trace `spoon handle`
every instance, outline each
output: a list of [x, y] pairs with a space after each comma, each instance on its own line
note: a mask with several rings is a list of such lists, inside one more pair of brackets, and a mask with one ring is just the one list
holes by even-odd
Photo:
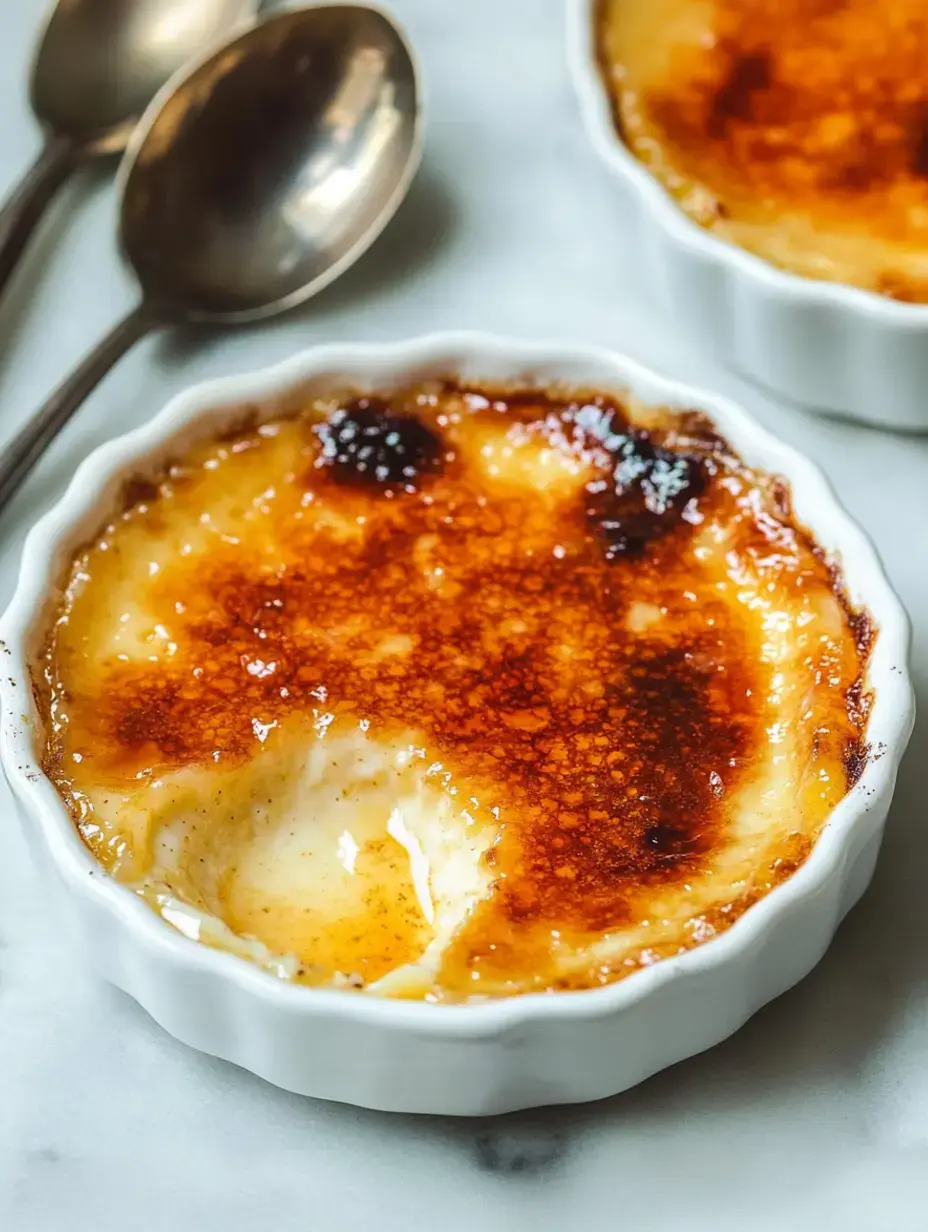
[[161, 322], [153, 306], [143, 301], [118, 323], [111, 330], [52, 394], [45, 403], [0, 450], [0, 513], [4, 510], [32, 468], [58, 433], [82, 404], [88, 395], [132, 345]]
[[55, 194], [79, 163], [81, 155], [78, 147], [66, 137], [50, 136], [38, 157], [0, 209], [0, 292], [1, 294], [21, 256], [33, 231]]

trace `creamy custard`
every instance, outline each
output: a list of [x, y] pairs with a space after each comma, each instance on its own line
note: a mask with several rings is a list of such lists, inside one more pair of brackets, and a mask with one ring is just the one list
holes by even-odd
[[283, 979], [442, 1002], [601, 985], [714, 937], [799, 866], [866, 760], [868, 620], [848, 607], [838, 575], [791, 513], [785, 485], [748, 468], [699, 414], [649, 408], [591, 391], [493, 390], [434, 383], [378, 397], [344, 393], [306, 398], [294, 414], [204, 442], [153, 479], [129, 484], [119, 513], [74, 560], [35, 683], [49, 731], [44, 764], [99, 863], [188, 936], [238, 954]]
[[619, 135], [693, 219], [716, 234], [785, 269], [807, 277], [844, 283], [908, 301], [928, 301], [928, 7], [921, 0], [620, 0], [598, 0], [597, 32], [601, 69], [611, 94]]

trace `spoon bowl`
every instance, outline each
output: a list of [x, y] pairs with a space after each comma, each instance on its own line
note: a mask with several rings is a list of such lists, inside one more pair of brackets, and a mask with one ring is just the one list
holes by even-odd
[[176, 318], [228, 322], [258, 319], [309, 298], [344, 270], [375, 239], [404, 196], [419, 161], [420, 129], [415, 66], [408, 46], [392, 21], [375, 9], [344, 5], [285, 13], [264, 22], [191, 71], [161, 106], [154, 106], [134, 136], [121, 170], [121, 246], [149, 298]]
[[61, 0], [51, 9], [33, 61], [29, 97], [37, 118], [48, 128], [95, 155], [123, 150], [137, 120], [164, 83], [218, 40], [253, 20], [257, 0]]

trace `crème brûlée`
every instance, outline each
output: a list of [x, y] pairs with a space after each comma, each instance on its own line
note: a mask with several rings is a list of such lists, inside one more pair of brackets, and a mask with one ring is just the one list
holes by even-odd
[[599, 0], [596, 16], [598, 54], [621, 139], [697, 223], [775, 265], [805, 277], [833, 281], [913, 302], [928, 302], [928, 7], [921, 0], [612, 0]]
[[48, 734], [44, 765], [98, 862], [186, 935], [253, 961], [284, 980], [441, 1002], [600, 986], [713, 938], [799, 867], [866, 761], [868, 617], [850, 608], [838, 573], [792, 514], [786, 485], [745, 465], [701, 414], [657, 408], [593, 391], [479, 388], [438, 381], [380, 395], [311, 390], [277, 420], [249, 422], [196, 446], [153, 478], [128, 485], [118, 512], [73, 562], [35, 679]]

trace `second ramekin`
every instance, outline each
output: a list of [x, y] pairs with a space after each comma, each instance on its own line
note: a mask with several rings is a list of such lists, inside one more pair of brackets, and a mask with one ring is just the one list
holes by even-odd
[[865, 290], [805, 278], [782, 270], [703, 229], [685, 214], [654, 176], [627, 149], [616, 130], [608, 91], [597, 61], [596, 22], [597, 0], [568, 0], [568, 39], [571, 67], [586, 127], [596, 149], [625, 189], [636, 233], [627, 238], [640, 254], [640, 265], [658, 302], [695, 348], [788, 400], [821, 412], [851, 418], [884, 428], [928, 432], [928, 305], [904, 304]]

